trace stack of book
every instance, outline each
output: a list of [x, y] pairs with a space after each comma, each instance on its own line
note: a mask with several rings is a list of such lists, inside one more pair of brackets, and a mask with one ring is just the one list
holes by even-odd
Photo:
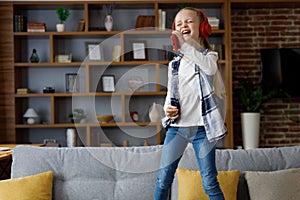
[[30, 91], [28, 88], [17, 88], [17, 94], [28, 94]]
[[15, 15], [14, 24], [14, 31], [17, 32], [26, 32], [26, 29], [27, 17], [23, 15]]
[[208, 21], [211, 26], [212, 29], [214, 30], [218, 30], [219, 29], [219, 25], [220, 21], [217, 17], [207, 17]]
[[44, 23], [27, 23], [27, 32], [45, 32], [46, 30], [46, 24]]
[[161, 9], [159, 9], [158, 12], [158, 21], [159, 19], [158, 24], [158, 28], [161, 29], [165, 29], [166, 27], [166, 11], [164, 11]]
[[70, 63], [72, 60], [72, 54], [65, 54], [67, 55], [59, 54], [61, 55], [56, 55], [55, 58], [55, 62], [62, 63]]

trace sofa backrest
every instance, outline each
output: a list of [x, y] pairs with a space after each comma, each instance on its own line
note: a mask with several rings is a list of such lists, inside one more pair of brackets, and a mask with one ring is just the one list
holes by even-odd
[[66, 148], [44, 147], [17, 146], [14, 151], [12, 167], [12, 178], [22, 177], [43, 172], [50, 170], [54, 170], [54, 180], [53, 199], [62, 200], [80, 200], [84, 199], [99, 200], [108, 200], [112, 199], [116, 200], [135, 199], [142, 200], [153, 199], [154, 188], [156, 177], [158, 172], [162, 146], [136, 147], [121, 148], [91, 147]]
[[[240, 170], [241, 172], [238, 188], [237, 200], [246, 200], [250, 199], [246, 182], [243, 172], [248, 171], [271, 171], [287, 169], [300, 167], [300, 146], [294, 146], [290, 147], [268, 148], [260, 148], [248, 150], [239, 149], [237, 150], [227, 149], [217, 150], [216, 155], [216, 161], [217, 169], [222, 171], [235, 170]], [[198, 164], [197, 164], [194, 151], [189, 144], [189, 148], [187, 148], [179, 164], [179, 167], [194, 170], [199, 170]], [[178, 188], [177, 179], [176, 175], [174, 182], [172, 186], [171, 199], [176, 200], [178, 199], [177, 186]]]
[[[133, 200], [152, 200], [156, 178], [158, 172], [161, 154], [162, 146], [117, 148], [119, 147], [90, 147], [64, 148], [46, 147], [18, 146], [14, 149], [12, 168], [12, 178], [22, 177], [47, 171], [52, 169], [55, 175], [54, 180], [53, 199], [65, 200], [100, 199], [111, 200], [109, 199], [122, 200], [128, 199]], [[243, 171], [270, 171], [300, 167], [300, 146], [293, 147], [269, 148], [261, 148], [250, 150], [233, 150], [229, 149], [217, 150], [216, 155], [216, 162], [218, 170], [233, 170], [237, 169], [242, 172], [239, 181], [238, 200], [248, 200], [249, 196]], [[196, 159], [192, 148], [190, 144], [184, 153], [178, 167], [196, 170], [198, 170]], [[175, 176], [175, 180], [172, 186], [171, 197], [172, 200], [177, 200], [177, 180]]]

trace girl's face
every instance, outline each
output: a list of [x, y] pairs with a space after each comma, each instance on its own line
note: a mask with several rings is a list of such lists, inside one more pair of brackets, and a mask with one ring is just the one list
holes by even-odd
[[175, 30], [179, 31], [183, 36], [185, 40], [190, 39], [190, 38], [198, 42], [200, 42], [199, 33], [199, 29], [200, 21], [199, 16], [198, 16], [196, 11], [192, 10], [184, 9], [179, 12], [178, 13], [175, 18]]

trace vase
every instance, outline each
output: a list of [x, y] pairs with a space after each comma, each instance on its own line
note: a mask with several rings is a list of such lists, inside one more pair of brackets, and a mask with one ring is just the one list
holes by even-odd
[[65, 28], [65, 24], [56, 24], [56, 28], [57, 32], [64, 32]]
[[68, 128], [66, 131], [67, 141], [67, 147], [76, 147], [77, 145], [77, 136], [76, 129], [72, 128]]
[[252, 149], [257, 148], [259, 147], [259, 143], [260, 123], [260, 113], [241, 113], [241, 121], [242, 131], [243, 145], [244, 149]]
[[38, 63], [39, 61], [39, 57], [37, 53], [36, 49], [33, 49], [32, 56], [31, 54], [30, 61], [33, 63]]
[[105, 27], [107, 31], [111, 31], [113, 26], [113, 19], [111, 15], [107, 15], [105, 18]]
[[159, 112], [157, 104], [154, 102], [153, 103], [150, 109], [149, 110], [149, 117], [151, 122], [160, 122], [161, 118], [160, 112]]

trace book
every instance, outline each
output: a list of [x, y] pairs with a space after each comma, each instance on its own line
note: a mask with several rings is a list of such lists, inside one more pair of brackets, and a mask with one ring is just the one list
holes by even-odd
[[217, 17], [207, 17], [208, 21], [210, 25], [213, 30], [218, 30], [219, 29], [219, 25], [220, 21]]
[[46, 30], [42, 28], [40, 29], [35, 28], [33, 29], [29, 28], [31, 29], [27, 29], [27, 32], [45, 32]]
[[46, 30], [46, 24], [44, 23], [40, 23], [31, 22], [27, 23], [27, 32], [45, 32]]
[[161, 29], [165, 29], [166, 27], [166, 11], [164, 11], [161, 9], [159, 9], [158, 12], [158, 28]]
[[14, 31], [17, 32], [26, 32], [26, 29], [27, 17], [23, 15], [15, 15], [14, 18]]
[[161, 15], [162, 17], [162, 9], [159, 9], [158, 12], [158, 28], [161, 28], [162, 19]]
[[161, 14], [161, 27], [159, 28], [164, 29], [166, 28], [166, 11], [162, 11]]
[[18, 88], [17, 90], [17, 94], [27, 94], [31, 91], [27, 88]]
[[72, 60], [72, 54], [62, 55], [63, 54], [59, 55], [56, 55], [55, 58], [55, 62], [62, 63], [70, 63]]
[[139, 15], [137, 19], [135, 28], [153, 27], [154, 27], [155, 17], [156, 16], [148, 15], [150, 16], [144, 15]]

